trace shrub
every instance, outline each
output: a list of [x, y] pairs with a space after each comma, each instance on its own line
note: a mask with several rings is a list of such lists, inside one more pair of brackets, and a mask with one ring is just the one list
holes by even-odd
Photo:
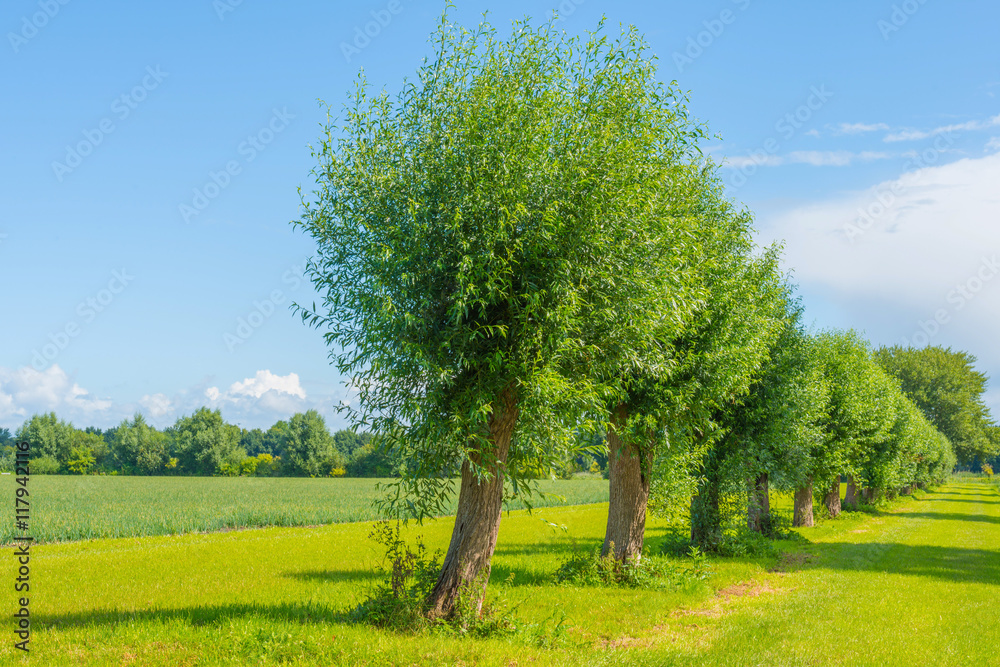
[[679, 562], [668, 558], [651, 556], [647, 548], [641, 557], [622, 562], [612, 556], [602, 557], [600, 545], [590, 552], [580, 552], [575, 550], [573, 555], [563, 560], [555, 575], [556, 582], [576, 585], [619, 586], [632, 588], [653, 589], [688, 586], [708, 579], [711, 573], [704, 554], [697, 547], [691, 546], [688, 551], [688, 560]]
[[[420, 536], [415, 539], [415, 548], [411, 548], [402, 537], [400, 522], [383, 521], [375, 522], [368, 537], [385, 548], [385, 556], [380, 566], [383, 578], [371, 591], [365, 600], [346, 614], [351, 620], [404, 632], [415, 633], [430, 630], [482, 637], [514, 634], [530, 626], [522, 626], [515, 621], [511, 612], [504, 611], [506, 605], [486, 599], [479, 611], [475, 605], [478, 595], [460, 593], [453, 614], [449, 619], [432, 618], [427, 600], [436, 583], [440, 571], [442, 554], [440, 550], [430, 553]], [[482, 580], [472, 583], [469, 588], [483, 584]], [[563, 625], [559, 622], [556, 627], [556, 633]]]
[[982, 471], [986, 476], [988, 478], [992, 478], [994, 474], [994, 471], [992, 467], [989, 463], [982, 463]]
[[47, 455], [31, 460], [29, 468], [32, 475], [57, 474], [60, 472], [60, 464], [56, 458], [52, 456]]

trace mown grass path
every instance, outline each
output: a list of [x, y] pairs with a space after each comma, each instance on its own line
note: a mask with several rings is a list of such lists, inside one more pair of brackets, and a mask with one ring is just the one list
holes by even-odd
[[806, 540], [783, 558], [783, 570], [758, 576], [752, 586], [718, 597], [713, 605], [677, 614], [661, 629], [669, 641], [629, 655], [632, 664], [805, 665], [1000, 665], [1000, 508], [1000, 495], [993, 485], [971, 482], [952, 484], [871, 517], [857, 517], [800, 531]]

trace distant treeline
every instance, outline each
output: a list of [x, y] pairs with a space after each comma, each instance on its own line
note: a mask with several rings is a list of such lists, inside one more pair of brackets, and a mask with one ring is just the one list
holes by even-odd
[[13, 442], [28, 441], [31, 446], [31, 474], [179, 475], [224, 476], [322, 476], [387, 477], [394, 474], [396, 465], [374, 445], [370, 434], [344, 430], [330, 433], [321, 414], [313, 410], [293, 415], [288, 421], [279, 421], [265, 431], [258, 428], [248, 430], [225, 422], [220, 411], [201, 408], [189, 416], [181, 417], [171, 426], [161, 431], [150, 425], [138, 414], [107, 430], [91, 427], [79, 429], [50, 413], [31, 416], [12, 437], [8, 429], [0, 429], [0, 469], [11, 470], [13, 463]]
[[[140, 413], [105, 431], [92, 426], [80, 429], [50, 413], [34, 415], [12, 434], [5, 428], [0, 428], [0, 471], [12, 471], [14, 466], [14, 442], [28, 441], [31, 446], [31, 474], [67, 474], [215, 476], [361, 477], [397, 477], [401, 462], [395, 454], [381, 449], [369, 433], [341, 430], [331, 433], [321, 415], [314, 410], [296, 414], [286, 421], [279, 421], [266, 430], [257, 428], [249, 430], [225, 422], [220, 411], [201, 408], [189, 416], [181, 417], [171, 426], [161, 431], [148, 424]], [[568, 477], [579, 471], [602, 472], [606, 467], [606, 457], [581, 457], [566, 462], [555, 476]]]

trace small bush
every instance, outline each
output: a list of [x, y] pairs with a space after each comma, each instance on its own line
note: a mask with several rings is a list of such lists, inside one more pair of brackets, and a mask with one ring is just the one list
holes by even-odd
[[29, 466], [30, 473], [34, 475], [50, 475], [59, 473], [61, 467], [59, 461], [54, 457], [47, 455], [31, 460]]
[[[352, 620], [404, 632], [415, 633], [431, 630], [445, 633], [483, 637], [509, 636], [534, 630], [533, 637], [544, 636], [547, 641], [557, 634], [563, 624], [557, 624], [555, 630], [538, 632], [539, 625], [523, 625], [517, 622], [504, 600], [483, 599], [481, 608], [477, 608], [475, 596], [463, 593], [459, 595], [452, 615], [449, 619], [431, 618], [428, 599], [438, 579], [442, 555], [440, 550], [430, 553], [419, 535], [415, 541], [415, 548], [411, 548], [401, 536], [400, 522], [378, 521], [373, 527], [368, 537], [385, 548], [386, 553], [380, 567], [384, 576], [383, 581], [375, 586], [363, 603], [348, 612], [348, 617]], [[472, 582], [466, 590], [482, 590], [484, 581]]]
[[614, 586], [647, 589], [657, 589], [688, 586], [708, 579], [711, 573], [704, 555], [695, 547], [690, 547], [688, 552], [689, 560], [680, 562], [662, 557], [654, 557], [646, 549], [641, 557], [622, 562], [612, 556], [602, 557], [600, 545], [590, 552], [577, 552], [562, 561], [554, 576], [557, 582], [575, 585]]
[[992, 467], [989, 463], [982, 463], [982, 471], [988, 479], [994, 477], [994, 471]]
[[375, 586], [365, 601], [348, 614], [355, 620], [383, 628], [390, 628], [401, 631], [418, 632], [431, 626], [428, 616], [427, 599], [436, 582], [441, 560], [440, 550], [430, 555], [421, 537], [417, 537], [415, 550], [400, 536], [400, 522], [379, 521], [374, 524], [368, 538], [385, 547], [386, 553], [380, 567], [385, 579]]
[[[751, 557], [776, 556], [778, 552], [769, 536], [751, 530], [744, 525], [723, 534], [717, 548], [717, 552], [720, 556], [729, 557]], [[773, 514], [769, 528], [769, 532], [773, 531], [775, 527]]]

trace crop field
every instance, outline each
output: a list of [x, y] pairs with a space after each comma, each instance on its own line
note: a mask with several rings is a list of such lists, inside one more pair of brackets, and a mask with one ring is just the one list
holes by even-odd
[[[443, 632], [406, 635], [352, 622], [345, 612], [358, 603], [376, 579], [381, 550], [368, 539], [369, 523], [105, 540], [43, 545], [32, 548], [33, 632], [31, 659], [15, 657], [11, 642], [0, 643], [0, 664], [169, 665], [266, 664], [341, 665], [929, 665], [957, 666], [996, 664], [995, 647], [1000, 638], [995, 596], [1000, 582], [1000, 492], [991, 484], [963, 479], [928, 493], [919, 493], [875, 514], [849, 513], [813, 528], [795, 529], [795, 539], [778, 542], [781, 556], [711, 559], [711, 578], [677, 589], [649, 590], [556, 584], [552, 575], [563, 558], [602, 540], [607, 504], [545, 508], [531, 515], [518, 510], [503, 518], [490, 587], [491, 597], [507, 604], [530, 631], [510, 638], [477, 639]], [[431, 549], [446, 547], [454, 520], [445, 517], [405, 531], [409, 540], [421, 533]], [[646, 540], [654, 547], [665, 537], [665, 525], [651, 519]]]
[[[379, 518], [372, 502], [380, 495], [377, 485], [390, 480], [227, 477], [32, 476], [30, 483], [32, 534], [38, 543], [89, 539], [165, 535], [271, 526], [305, 526], [373, 520]], [[533, 506], [573, 505], [606, 502], [608, 498], [608, 481], [600, 479], [540, 480], [539, 489], [544, 495], [534, 499]], [[13, 497], [14, 476], [4, 474], [0, 479], [0, 497]], [[10, 544], [14, 525], [4, 521], [0, 527], [0, 544]], [[525, 505], [517, 501], [510, 503], [510, 509], [521, 509]], [[454, 497], [449, 508], [454, 512]]]

